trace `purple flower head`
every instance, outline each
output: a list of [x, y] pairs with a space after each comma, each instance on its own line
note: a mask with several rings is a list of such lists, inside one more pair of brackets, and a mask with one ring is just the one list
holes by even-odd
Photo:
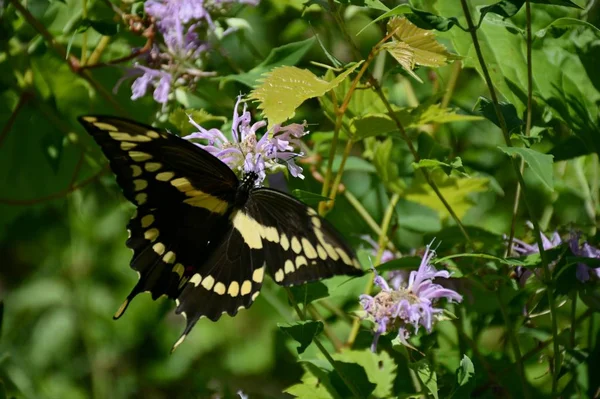
[[[578, 233], [572, 232], [569, 241], [569, 246], [574, 255], [581, 257], [600, 259], [600, 250], [584, 242], [580, 247], [579, 242], [580, 235]], [[582, 263], [577, 263], [576, 276], [581, 282], [588, 282], [593, 275], [596, 279], [600, 278], [600, 268], [594, 268]]]
[[436, 253], [427, 246], [420, 265], [417, 271], [411, 271], [409, 276], [408, 281], [398, 280], [390, 284], [374, 270], [375, 274], [374, 282], [382, 290], [374, 296], [366, 295], [360, 295], [360, 301], [369, 318], [373, 320], [376, 326], [374, 339], [371, 349], [375, 352], [378, 339], [382, 334], [393, 331], [397, 331], [399, 339], [403, 344], [409, 346], [407, 339], [414, 333], [418, 332], [419, 327], [423, 327], [427, 332], [431, 332], [435, 322], [441, 318], [444, 309], [435, 307], [438, 298], [445, 298], [451, 301], [462, 302], [462, 296], [456, 292], [433, 282], [434, 278], [442, 278], [446, 279], [450, 277], [450, 273], [445, 270], [438, 271], [430, 263]]
[[158, 103], [165, 104], [167, 101], [171, 86], [172, 76], [167, 72], [160, 70], [155, 70], [139, 65], [132, 69], [134, 73], [139, 71], [143, 73], [134, 82], [132, 86], [132, 94], [131, 99], [134, 100], [139, 98], [145, 95], [150, 85], [154, 87], [153, 97]]
[[303, 179], [302, 168], [295, 164], [294, 158], [304, 154], [294, 149], [300, 147], [300, 138], [310, 132], [304, 130], [307, 124], [291, 124], [286, 126], [276, 125], [263, 134], [261, 138], [257, 138], [257, 131], [268, 124], [264, 121], [259, 121], [252, 124], [252, 118], [245, 102], [240, 116], [238, 112], [242, 97], [239, 95], [234, 110], [231, 134], [233, 140], [231, 141], [218, 129], [207, 130], [203, 128], [190, 118], [190, 122], [198, 131], [184, 137], [184, 139], [201, 139], [206, 140], [206, 144], [194, 143], [215, 156], [225, 163], [235, 172], [239, 174], [254, 172], [259, 175], [257, 186], [266, 178], [265, 170], [277, 170], [281, 161], [285, 162], [289, 171], [293, 176]]

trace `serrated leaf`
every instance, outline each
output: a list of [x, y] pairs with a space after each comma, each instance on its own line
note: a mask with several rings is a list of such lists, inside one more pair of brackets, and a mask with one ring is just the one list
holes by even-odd
[[[474, 193], [486, 191], [490, 179], [477, 177], [465, 178], [447, 177], [441, 173], [431, 173], [437, 185], [439, 190], [459, 218], [462, 218], [465, 214], [473, 205], [468, 196]], [[437, 211], [442, 220], [450, 216], [446, 208], [435, 193], [428, 184], [423, 182], [406, 190], [405, 195], [406, 199], [429, 207]]]
[[458, 59], [459, 57], [448, 52], [444, 46], [436, 41], [433, 32], [418, 27], [404, 17], [395, 17], [388, 22], [387, 27], [388, 34], [393, 32], [392, 41], [382, 47], [389, 52], [410, 75], [423, 84], [421, 79], [412, 71], [418, 65], [432, 67], [438, 67], [446, 65], [448, 60]]
[[318, 336], [323, 330], [324, 324], [320, 321], [298, 321], [291, 325], [282, 325], [278, 323], [279, 329], [300, 344], [297, 348], [298, 354], [302, 354], [312, 342], [314, 338]]
[[416, 371], [416, 373], [419, 379], [432, 395], [436, 399], [438, 399], [438, 394], [437, 377], [436, 372], [432, 370], [427, 362], [423, 360], [418, 362], [409, 364], [410, 368]]
[[[352, 384], [354, 388], [358, 393], [360, 398], [368, 398], [375, 389], [376, 385], [369, 381], [367, 374], [363, 367], [355, 363], [352, 363], [335, 360], [335, 370], [330, 373], [330, 380], [333, 387], [344, 397], [355, 397], [347, 386], [347, 383]], [[340, 378], [340, 373], [344, 375], [344, 379]]]
[[387, 352], [374, 353], [367, 349], [359, 351], [357, 350], [347, 350], [333, 356], [335, 359], [343, 362], [357, 364], [362, 366], [367, 375], [368, 380], [376, 386], [372, 394], [378, 398], [389, 397], [392, 393], [392, 389], [397, 367], [393, 360]]
[[270, 126], [284, 121], [290, 118], [295, 114], [295, 110], [305, 101], [310, 98], [319, 97], [323, 95], [337, 86], [362, 63], [362, 61], [351, 66], [345, 71], [329, 82], [319, 78], [307, 69], [303, 69], [287, 66], [276, 68], [269, 73], [258, 87], [250, 93], [249, 98], [257, 101], [261, 104], [257, 107], [261, 109], [268, 120]]
[[221, 78], [221, 82], [237, 81], [249, 87], [255, 87], [258, 81], [262, 75], [275, 68], [286, 65], [292, 66], [298, 63], [302, 58], [311, 48], [317, 40], [313, 37], [306, 40], [286, 44], [276, 48], [272, 49], [268, 56], [258, 65], [249, 71], [244, 73], [233, 75], [229, 75]]
[[541, 153], [532, 149], [501, 146], [497, 147], [510, 156], [514, 156], [517, 155], [521, 157], [529, 167], [531, 171], [546, 187], [552, 191], [554, 191], [553, 171], [553, 156], [551, 155]]
[[474, 375], [475, 371], [474, 366], [470, 358], [464, 355], [457, 370], [457, 381], [460, 387], [468, 383]]
[[[519, 118], [516, 108], [513, 104], [506, 102], [499, 102], [500, 111], [505, 121], [509, 133], [512, 133], [516, 130], [520, 131], [521, 126], [525, 124], [523, 120]], [[484, 97], [480, 97], [474, 107], [480, 113], [487, 119], [499, 127], [501, 127], [495, 111], [494, 105], [491, 101]]]

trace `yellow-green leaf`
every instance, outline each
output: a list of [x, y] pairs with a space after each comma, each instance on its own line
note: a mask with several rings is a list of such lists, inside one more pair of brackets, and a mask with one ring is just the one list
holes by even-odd
[[[475, 177], [467, 178], [447, 177], [444, 173], [430, 173], [440, 192], [459, 218], [462, 218], [473, 205], [468, 196], [474, 193], [485, 191], [488, 189], [489, 179]], [[427, 183], [422, 181], [405, 191], [407, 200], [427, 206], [437, 211], [442, 220], [450, 216], [446, 208], [435, 193]]]
[[445, 46], [436, 41], [433, 31], [422, 29], [413, 24], [407, 19], [403, 17], [395, 17], [390, 20], [387, 26], [388, 34], [393, 32], [392, 41], [383, 46], [400, 64], [409, 74], [422, 83], [422, 80], [413, 72], [414, 66], [419, 65], [433, 67], [438, 67], [446, 65], [448, 60], [452, 60], [460, 58], [460, 57], [451, 53], [446, 50]]
[[351, 66], [345, 71], [329, 82], [318, 77], [308, 70], [295, 67], [286, 66], [273, 69], [258, 87], [250, 93], [249, 98], [260, 102], [258, 108], [263, 110], [264, 115], [268, 120], [270, 126], [284, 121], [292, 117], [299, 106], [308, 99], [321, 96], [337, 86], [353, 71], [363, 62], [359, 62]]

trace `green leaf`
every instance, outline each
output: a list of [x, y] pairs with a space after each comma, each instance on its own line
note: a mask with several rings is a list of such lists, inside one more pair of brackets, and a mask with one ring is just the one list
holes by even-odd
[[323, 331], [324, 325], [322, 321], [298, 321], [291, 325], [287, 326], [278, 323], [279, 329], [300, 344], [297, 348], [298, 354], [302, 354], [314, 339], [316, 337]]
[[317, 281], [315, 282], [289, 287], [294, 299], [297, 303], [308, 304], [319, 299], [329, 297], [329, 292], [327, 286], [321, 282]]
[[[479, 116], [459, 114], [454, 110], [449, 108], [442, 108], [440, 104], [429, 104], [425, 103], [413, 108], [406, 108], [395, 112], [394, 115], [405, 128], [416, 128], [424, 125], [433, 124], [441, 124], [464, 121], [472, 121], [483, 120]], [[399, 131], [393, 119], [387, 113], [377, 113], [358, 117], [352, 119], [350, 127], [353, 137], [355, 141], [374, 136], [386, 135], [395, 132]]]
[[369, 382], [373, 383], [375, 387], [372, 394], [379, 398], [390, 397], [391, 395], [397, 367], [393, 360], [387, 352], [374, 353], [367, 349], [359, 351], [357, 350], [347, 350], [335, 355], [334, 358], [339, 361], [361, 365], [367, 376]]
[[[516, 130], [520, 131], [521, 126], [524, 125], [524, 121], [519, 118], [517, 111], [514, 105], [506, 102], [499, 102], [500, 111], [503, 116], [507, 126], [508, 132], [512, 133]], [[500, 124], [496, 114], [494, 105], [491, 101], [484, 97], [480, 97], [475, 105], [478, 112], [497, 126], [500, 127]]]
[[415, 256], [405, 256], [400, 258], [394, 259], [382, 264], [376, 268], [377, 272], [381, 272], [398, 270], [411, 269], [417, 269], [422, 261], [421, 257]]
[[310, 364], [304, 367], [307, 369], [301, 379], [301, 383], [291, 386], [282, 391], [300, 399], [337, 399], [340, 397], [332, 386], [329, 380], [329, 373], [315, 366]]
[[249, 71], [241, 74], [231, 75], [226, 76], [220, 79], [222, 83], [230, 81], [237, 81], [249, 87], [255, 87], [259, 78], [265, 73], [274, 69], [285, 65], [290, 66], [296, 65], [312, 47], [317, 39], [313, 37], [302, 41], [289, 43], [273, 49], [271, 51], [265, 60]]
[[375, 23], [384, 19], [404, 14], [407, 14], [412, 12], [410, 5], [406, 4], [401, 4], [390, 10], [381, 15], [362, 28], [357, 34], [357, 36], [359, 35], [370, 26]]
[[453, 170], [457, 171], [461, 176], [466, 177], [470, 177], [464, 170], [461, 158], [457, 157], [452, 163], [447, 163], [443, 162], [433, 159], [422, 159], [417, 163], [413, 162], [412, 165], [414, 169], [424, 168], [433, 170], [439, 168], [443, 170], [446, 175], [450, 176]]
[[[346, 381], [354, 386], [361, 398], [368, 398], [375, 389], [376, 385], [369, 381], [368, 377], [363, 367], [355, 363], [349, 363], [336, 360], [335, 363], [335, 370], [329, 374], [331, 383], [340, 394], [344, 397], [355, 397], [347, 386]], [[343, 380], [340, 376], [340, 372], [344, 376]]]
[[465, 355], [464, 354], [459, 367], [457, 370], [457, 381], [459, 386], [463, 386], [471, 380], [475, 373], [474, 366], [470, 358]]
[[376, 142], [373, 151], [373, 164], [377, 170], [380, 179], [389, 190], [394, 192], [401, 193], [404, 187], [402, 182], [399, 177], [399, 173], [397, 165], [392, 159], [393, 142], [391, 138], [387, 138], [384, 142]]
[[319, 194], [299, 189], [294, 189], [292, 192], [293, 196], [294, 196], [309, 205], [316, 205], [323, 201], [327, 202], [331, 200], [330, 198], [322, 196]]
[[295, 110], [305, 101], [310, 98], [319, 97], [323, 95], [337, 86], [362, 63], [362, 61], [352, 65], [345, 71], [329, 82], [319, 78], [307, 69], [302, 69], [287, 66], [275, 68], [267, 75], [262, 83], [254, 90], [250, 93], [249, 98], [256, 100], [260, 103], [258, 108], [263, 110], [264, 114], [268, 120], [270, 126], [284, 121], [290, 118], [295, 114]]
[[112, 36], [116, 35], [119, 31], [120, 25], [112, 22], [113, 21], [103, 21], [87, 20], [83, 21], [89, 21], [89, 25], [96, 31], [101, 34], [107, 36]]
[[570, 29], [582, 26], [590, 29], [597, 34], [600, 34], [600, 29], [593, 25], [588, 22], [581, 20], [573, 18], [563, 17], [565, 18], [559, 18], [553, 21], [544, 28], [539, 30], [534, 34], [535, 38], [542, 38], [546, 35], [549, 30], [562, 29]]
[[436, 399], [438, 399], [437, 374], [430, 367], [428, 363], [424, 360], [414, 363], [410, 363], [408, 366], [415, 371], [419, 379], [432, 395]]
[[498, 146], [498, 148], [510, 156], [514, 156], [517, 155], [521, 157], [529, 167], [531, 171], [550, 191], [554, 191], [553, 170], [553, 156], [551, 155], [541, 153], [532, 149], [511, 147], [502, 146]]
[[214, 116], [202, 109], [197, 110], [195, 109], [177, 109], [169, 114], [169, 122], [174, 125], [181, 136], [187, 135], [197, 130], [189, 121], [190, 116], [197, 124], [204, 127], [203, 125], [209, 122], [218, 121], [223, 123], [227, 122], [227, 118], [218, 116]]
[[[491, 5], [480, 9], [480, 19], [479, 26], [485, 15], [490, 12], [501, 16], [504, 18], [509, 18], [515, 15], [525, 3], [525, 0], [503, 0]], [[532, 3], [563, 6], [582, 9], [578, 5], [568, 0], [531, 0]]]
[[456, 17], [445, 18], [428, 12], [411, 7], [412, 14], [407, 15], [407, 18], [413, 23], [420, 28], [430, 30], [436, 30], [444, 32], [447, 31], [456, 25], [462, 30], [467, 31], [467, 29], [463, 28]]
[[[376, 168], [369, 162], [362, 158], [353, 156], [349, 156], [346, 160], [344, 168], [344, 171], [359, 171], [368, 173], [372, 173], [376, 172]], [[336, 155], [333, 162], [332, 167], [332, 172], [338, 172], [341, 165], [342, 156]]]
[[2, 335], [2, 329], [4, 318], [4, 301], [0, 301], [0, 339]]

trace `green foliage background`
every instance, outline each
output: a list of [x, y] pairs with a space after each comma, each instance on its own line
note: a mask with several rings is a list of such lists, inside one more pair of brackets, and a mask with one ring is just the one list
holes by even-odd
[[[4, 303], [0, 349], [0, 379], [9, 398], [234, 397], [239, 388], [252, 397], [289, 397], [281, 391], [301, 382], [289, 391], [300, 397], [322, 397], [315, 377], [326, 368], [314, 344], [299, 356], [296, 342], [277, 325], [290, 325], [297, 319], [283, 289], [269, 281], [251, 309], [216, 323], [201, 319], [183, 346], [169, 354], [185, 323], [173, 313], [174, 304], [163, 297], [154, 304], [148, 295], [140, 295], [117, 323], [111, 317], [137, 279], [130, 269], [125, 227], [134, 207], [125, 201], [99, 150], [75, 119], [84, 114], [121, 114], [141, 122], [176, 128], [149, 96], [132, 102], [127, 82], [115, 93], [111, 91], [124, 72], [123, 65], [74, 71], [60, 50], [69, 47], [70, 56], [81, 56], [83, 40], [97, 44], [102, 35], [93, 29], [78, 33], [84, 13], [95, 21], [106, 21], [110, 41], [102, 55], [102, 62], [125, 56], [145, 41], [128, 30], [104, 1], [5, 0], [0, 11], [0, 293]], [[399, 193], [389, 235], [396, 248], [405, 254], [438, 238], [440, 256], [472, 251], [503, 257], [503, 234], [510, 233], [517, 182], [507, 153], [519, 153], [528, 161], [524, 176], [535, 214], [543, 231], [578, 229], [596, 246], [597, 237], [600, 134], [598, 123], [600, 81], [598, 76], [600, 8], [597, 3], [554, 1], [532, 3], [533, 81], [532, 137], [522, 136], [528, 96], [524, 7], [509, 20], [489, 11], [477, 32], [492, 79], [505, 105], [515, 149], [499, 149], [504, 143], [469, 33], [455, 27], [435, 35], [462, 60], [436, 69], [417, 68], [422, 85], [403, 72], [391, 57], [382, 52], [370, 67], [392, 104], [403, 109], [408, 122], [420, 119], [406, 109], [445, 102], [461, 115], [486, 117], [434, 125], [424, 119], [407, 130], [422, 157], [436, 162], [424, 164], [461, 219], [473, 241], [470, 250], [455, 224], [413, 166], [408, 147], [383, 116], [385, 107], [369, 87], [357, 91], [348, 108], [357, 136], [341, 182], [379, 225], [393, 193]], [[464, 257], [449, 262], [466, 302], [454, 310], [460, 320], [439, 323], [434, 333], [417, 339], [426, 358], [404, 349], [393, 350], [390, 339], [382, 339], [378, 369], [365, 354], [373, 336], [365, 322], [350, 354], [338, 354], [338, 361], [363, 367], [377, 397], [415, 394], [414, 377], [442, 397], [467, 397], [473, 389], [484, 397], [524, 395], [506, 332], [506, 318], [511, 320], [523, 354], [528, 387], [531, 397], [550, 397], [551, 327], [548, 315], [525, 321], [522, 312], [527, 304], [546, 309], [548, 305], [536, 291], [542, 284], [520, 288], [510, 279], [505, 266], [491, 259]], [[195, 108], [230, 120], [236, 96], [256, 88], [262, 74], [278, 66], [293, 65], [330, 78], [316, 63], [331, 64], [330, 55], [345, 63], [364, 59], [385, 34], [385, 20], [368, 25], [383, 13], [379, 3], [391, 8], [402, 4], [392, 1], [264, 1], [257, 7], [234, 7], [230, 16], [247, 21], [247, 27], [221, 41], [223, 56], [216, 55], [209, 66], [219, 77], [203, 80], [193, 92], [178, 91], [176, 101], [183, 109]], [[598, 388], [598, 284], [585, 286], [574, 281], [572, 262], [551, 284], [560, 305], [557, 311], [563, 367], [558, 386], [564, 397], [592, 397]], [[345, 341], [351, 327], [347, 315], [358, 308], [357, 301], [371, 275], [350, 281], [342, 277], [326, 281], [329, 297], [316, 301], [316, 307], [335, 336]], [[327, 159], [334, 127], [331, 96], [305, 101], [295, 112], [294, 121], [309, 121], [311, 151]], [[365, 268], [369, 266], [362, 234], [376, 237], [345, 195], [341, 193], [328, 217], [360, 252]], [[412, 1], [413, 8], [456, 20], [466, 26], [459, 0]], [[321, 186], [305, 163], [306, 181], [290, 179], [289, 188], [321, 193]], [[456, 387], [456, 372], [469, 369], [463, 354], [473, 359], [475, 376], [468, 384]], [[524, 223], [532, 218], [522, 205], [516, 213], [517, 237], [531, 237]], [[476, 0], [468, 2], [474, 15], [495, 1]], [[357, 49], [353, 50], [336, 19], [342, 20]], [[350, 86], [347, 79], [335, 89], [340, 99]], [[51, 43], [35, 25], [41, 25], [57, 42]], [[26, 8], [29, 20], [14, 5]], [[221, 126], [221, 118], [208, 123]], [[231, 69], [231, 60], [242, 72]]]

